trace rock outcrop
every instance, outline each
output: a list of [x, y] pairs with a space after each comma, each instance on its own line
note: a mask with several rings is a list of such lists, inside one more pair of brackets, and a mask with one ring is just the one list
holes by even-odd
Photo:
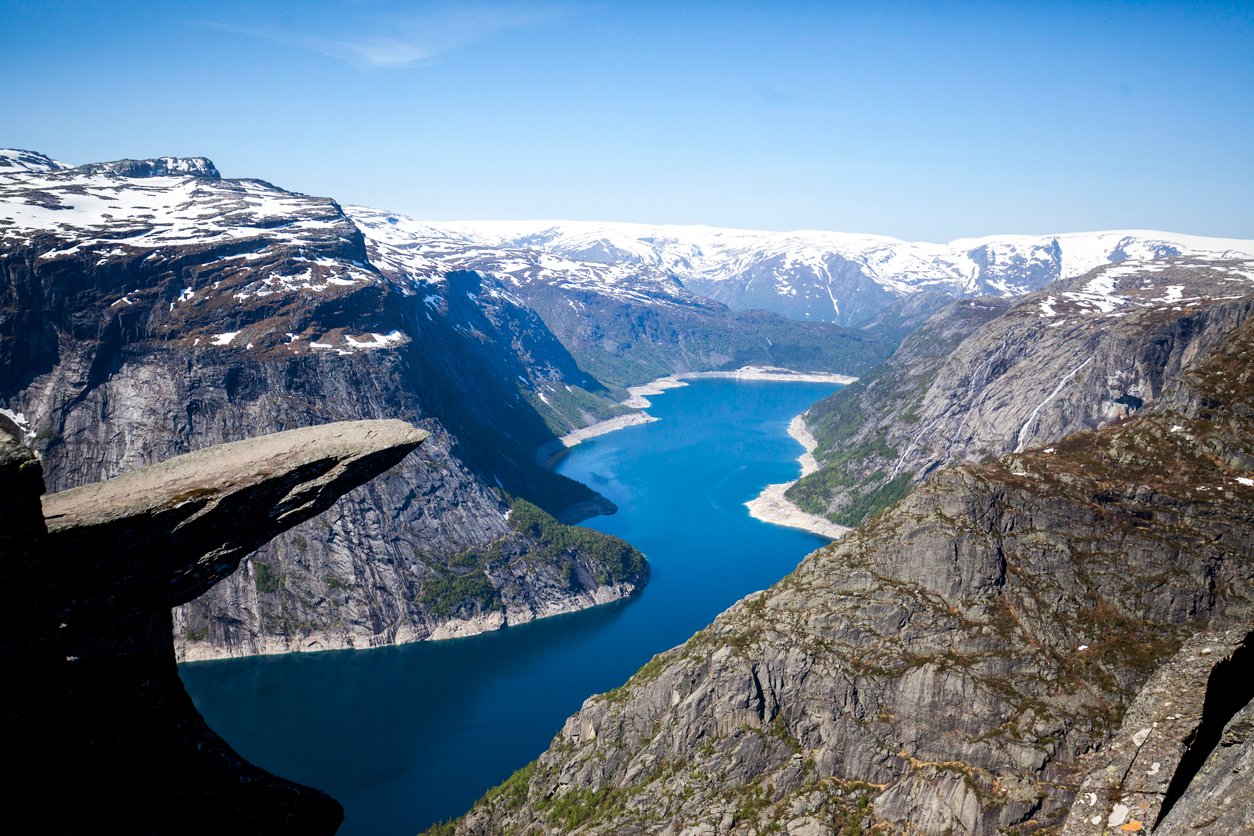
[[[629, 833], [714, 834], [862, 832], [877, 825], [893, 831], [995, 833], [1060, 828], [1092, 764], [1084, 757], [1109, 745], [1127, 711], [1153, 672], [1201, 630], [1249, 632], [1254, 613], [1254, 321], [1247, 320], [1180, 365], [1170, 366], [1160, 388], [1161, 408], [988, 463], [954, 465], [936, 472], [910, 495], [839, 542], [812, 554], [780, 584], [742, 600], [684, 645], [656, 657], [623, 686], [585, 702], [538, 761], [486, 796], [457, 826], [458, 833]], [[1242, 750], [1216, 746], [1186, 797], [1242, 797], [1249, 783], [1233, 788], [1228, 765]], [[1224, 739], [1244, 739], [1244, 713], [1227, 723]], [[1186, 803], [1167, 816], [1194, 815], [1199, 805]]]
[[49, 832], [89, 833], [115, 827], [150, 833], [332, 833], [339, 825], [343, 810], [324, 793], [283, 780], [245, 762], [205, 724], [183, 688], [176, 669], [170, 609], [191, 600], [234, 572], [241, 558], [276, 534], [328, 509], [339, 497], [405, 459], [429, 434], [400, 421], [360, 421], [306, 428], [206, 449], [98, 483], [43, 497], [40, 465], [31, 452], [0, 432], [0, 475], [8, 495], [0, 525], [0, 566], [5, 584], [23, 604], [6, 609], [4, 728], [13, 764], [11, 795], [42, 817]]
[[1155, 672], [1126, 713], [1109, 746], [1086, 759], [1091, 765], [1062, 831], [1063, 836], [1101, 836], [1111, 831], [1179, 833], [1188, 832], [1243, 833], [1254, 831], [1254, 632], [1242, 628], [1217, 631], [1204, 631], [1187, 640], [1175, 656]]

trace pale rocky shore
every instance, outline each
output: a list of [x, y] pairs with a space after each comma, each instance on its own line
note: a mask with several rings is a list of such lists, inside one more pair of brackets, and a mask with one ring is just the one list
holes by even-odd
[[[630, 387], [623, 405], [640, 411], [619, 416], [578, 429], [537, 450], [537, 461], [548, 461], [556, 453], [589, 439], [621, 429], [658, 420], [642, 411], [652, 405], [648, 398], [671, 389], [687, 386], [687, 381], [697, 379], [732, 379], [746, 381], [823, 382], [847, 385], [856, 381], [856, 377], [840, 374], [796, 372], [776, 367], [748, 366], [737, 370], [683, 373], [662, 377], [638, 386]], [[805, 512], [787, 499], [784, 494], [795, 481], [766, 486], [758, 497], [746, 503], [751, 516], [767, 523], [800, 529], [831, 539], [838, 539], [851, 530], [821, 516]], [[788, 432], [805, 450], [798, 460], [801, 466], [800, 478], [818, 471], [818, 464], [813, 454], [817, 443], [800, 415], [789, 424]]]
[[[787, 499], [784, 494], [795, 482], [791, 482], [768, 485], [758, 497], [746, 503], [751, 516], [765, 522], [804, 530], [835, 540], [853, 530], [837, 524], [821, 516], [805, 512]], [[804, 447], [806, 451], [798, 458], [801, 468], [801, 478], [818, 471], [818, 464], [813, 454], [818, 444], [807, 428], [803, 416], [797, 416], [790, 424], [788, 433]]]
[[583, 441], [629, 427], [649, 423], [660, 419], [640, 411], [617, 416], [575, 430], [538, 448], [536, 454], [536, 461], [541, 464], [547, 464], [554, 455]]
[[264, 655], [382, 647], [420, 642], [469, 637], [553, 616], [577, 612], [630, 597], [636, 589], [631, 584], [610, 584], [561, 598], [538, 602], [532, 606], [513, 607], [482, 614], [468, 619], [456, 618], [440, 623], [429, 631], [424, 625], [413, 623], [397, 623], [381, 633], [319, 631], [299, 637], [266, 635], [236, 646], [212, 645], [206, 642], [188, 642], [179, 631], [181, 610], [175, 610], [175, 653], [177, 662], [191, 662]]
[[[681, 373], [658, 378], [647, 383], [629, 388], [627, 398], [621, 402], [623, 406], [639, 411], [614, 417], [573, 431], [550, 443], [542, 446], [537, 452], [537, 460], [546, 461], [556, 453], [589, 439], [632, 426], [648, 423], [659, 419], [641, 411], [652, 405], [649, 396], [659, 395], [668, 390], [687, 386], [689, 380], [706, 379], [731, 379], [747, 381], [806, 382], [823, 382], [847, 385], [856, 381], [856, 377], [842, 374], [799, 372], [777, 367], [747, 366], [737, 370]], [[813, 465], [811, 470], [803, 472], [803, 476], [817, 469], [817, 465], [809, 451], [813, 449], [813, 441], [801, 422], [799, 432], [805, 433], [810, 442], [797, 437], [807, 448], [808, 461]]]
[[797, 372], [779, 367], [761, 366], [747, 366], [736, 370], [681, 373], [664, 377], [629, 389], [629, 396], [622, 405], [642, 410], [652, 404], [646, 396], [660, 394], [669, 389], [686, 386], [688, 380], [712, 379], [731, 379], [745, 381], [804, 382], [821, 382], [847, 385], [857, 381], [857, 377], [833, 373]]

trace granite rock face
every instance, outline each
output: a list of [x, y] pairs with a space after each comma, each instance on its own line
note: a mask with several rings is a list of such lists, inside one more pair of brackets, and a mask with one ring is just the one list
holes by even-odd
[[1244, 628], [1201, 632], [1186, 641], [1178, 653], [1155, 672], [1127, 711], [1109, 746], [1086, 759], [1092, 764], [1062, 831], [1065, 836], [1085, 836], [1117, 831], [1177, 833], [1186, 832], [1245, 833], [1254, 829], [1254, 660], [1254, 624]]
[[6, 612], [5, 669], [14, 687], [6, 688], [4, 719], [10, 755], [23, 762], [15, 798], [29, 799], [30, 810], [43, 809], [48, 832], [98, 832], [112, 826], [151, 833], [332, 833], [339, 826], [343, 810], [324, 793], [283, 780], [245, 762], [205, 724], [183, 688], [176, 669], [170, 608], [191, 600], [231, 574], [250, 551], [283, 530], [326, 510], [342, 495], [403, 460], [428, 434], [400, 421], [362, 421], [300, 429], [199, 451], [106, 481], [43, 497], [40, 467], [31, 452], [0, 433], [0, 475], [13, 501], [5, 504], [4, 536], [0, 542], [5, 588], [29, 590], [25, 605]]
[[1214, 832], [1219, 833], [1246, 833], [1254, 831], [1254, 703], [1247, 703], [1223, 728], [1221, 737], [1187, 787], [1168, 812], [1160, 818], [1154, 829], [1162, 833]]
[[[1248, 632], [1254, 611], [1254, 325], [1248, 319], [1163, 376], [1161, 408], [983, 464], [961, 464], [938, 470], [910, 495], [839, 542], [810, 555], [787, 579], [738, 603], [684, 645], [656, 657], [622, 687], [587, 700], [537, 762], [485, 797], [458, 825], [458, 833], [703, 833], [716, 834], [862, 832], [875, 826], [906, 832], [1028, 832], [1061, 827], [1092, 765], [1086, 756], [1110, 746], [1124, 716], [1155, 670], [1201, 630]], [[1227, 761], [1202, 773], [1193, 797], [1243, 797], [1225, 781]], [[1226, 734], [1234, 740], [1244, 734], [1239, 714]]]
[[1162, 400], [1171, 383], [1217, 347], [1254, 312], [1254, 262], [1169, 257], [1161, 261], [1112, 265], [1015, 300], [984, 298], [960, 301], [941, 311], [911, 335], [888, 362], [858, 382], [809, 409], [804, 417], [818, 444], [819, 471], [797, 482], [787, 496], [806, 510], [851, 526], [903, 496], [931, 472], [949, 463], [981, 460], [1044, 445], [1071, 433], [1096, 428], [1144, 410], [1171, 407]]
[[57, 570], [59, 588], [85, 600], [108, 599], [110, 606], [152, 604], [175, 606], [190, 601], [234, 572], [240, 560], [280, 533], [326, 510], [345, 493], [397, 464], [430, 435], [400, 420], [344, 422], [298, 429], [203, 449], [109, 479], [45, 496], [42, 503], [53, 559], [71, 563]]
[[[264, 546], [234, 575], [176, 613], [176, 642], [182, 659], [378, 645], [497, 627], [630, 595], [647, 576], [601, 581], [606, 570], [590, 553], [542, 554], [541, 544], [509, 525], [510, 497], [524, 497], [559, 515], [570, 507], [589, 513], [613, 509], [599, 494], [535, 465], [534, 450], [555, 437], [533, 394], [544, 386], [570, 393], [570, 422], [614, 408], [607, 390], [583, 372], [537, 315], [488, 277], [469, 274], [422, 276], [375, 267], [362, 234], [334, 201], [287, 192], [263, 181], [225, 179], [203, 158], [130, 161], [71, 168], [28, 153], [0, 174], [0, 403], [41, 456], [49, 489], [59, 491], [108, 478], [174, 456], [252, 436], [334, 421], [400, 419], [432, 434], [422, 451], [335, 506], [323, 519], [302, 523]], [[450, 603], [434, 593], [462, 575], [493, 591]]]

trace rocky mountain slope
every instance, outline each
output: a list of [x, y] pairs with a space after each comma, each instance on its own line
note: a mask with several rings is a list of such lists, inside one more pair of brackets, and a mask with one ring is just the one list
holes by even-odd
[[471, 221], [432, 223], [426, 226], [478, 245], [536, 252], [543, 255], [650, 271], [660, 283], [670, 276], [689, 290], [741, 310], [762, 309], [800, 320], [820, 320], [860, 327], [900, 300], [921, 293], [943, 294], [952, 297], [980, 295], [1018, 296], [1060, 279], [1074, 278], [1104, 264], [1187, 255], [1254, 257], [1254, 241], [1207, 238], [1162, 232], [1135, 230], [1042, 235], [1003, 235], [938, 244], [902, 241], [885, 236], [817, 231], [773, 232], [690, 226], [651, 226], [638, 224], [555, 221], [501, 222]]
[[1118, 827], [1120, 832], [1168, 832], [1247, 833], [1254, 829], [1254, 702], [1254, 633], [1244, 629], [1205, 630], [1189, 638], [1171, 659], [1156, 670], [1125, 714], [1120, 729], [1113, 734], [1109, 745], [1085, 758], [1087, 772], [1061, 833], [1067, 836], [1098, 836]]
[[[1254, 323], [1229, 308], [1229, 331], [1200, 345], [1181, 363], [1164, 346], [1156, 409], [982, 464], [959, 464], [936, 471], [913, 493], [841, 541], [812, 554], [785, 580], [738, 603], [683, 645], [654, 658], [621, 688], [592, 698], [567, 723], [540, 759], [488, 794], [453, 828], [459, 833], [853, 833], [879, 827], [902, 832], [1027, 832], [1060, 828], [1092, 763], [1086, 754], [1108, 747], [1130, 705], [1155, 670], [1204, 629], [1247, 636], [1254, 628]], [[1248, 800], [1248, 783], [1225, 791], [1212, 771], [1197, 792]], [[1152, 326], [1143, 335], [1158, 345]]]
[[512, 524], [510, 497], [525, 497], [552, 511], [609, 507], [596, 493], [534, 465], [534, 450], [554, 435], [526, 395], [543, 386], [569, 387], [582, 403], [613, 409], [607, 390], [583, 372], [534, 312], [509, 297], [490, 277], [464, 273], [436, 283], [405, 274], [385, 274], [371, 263], [362, 234], [334, 201], [284, 191], [263, 181], [222, 179], [207, 159], [127, 161], [72, 168], [26, 152], [7, 155], [0, 193], [0, 401], [42, 457], [50, 489], [65, 489], [211, 444], [331, 420], [400, 417], [432, 433], [424, 449], [317, 521], [305, 523], [267, 545], [231, 578], [176, 613], [178, 643], [187, 657], [378, 644], [457, 634], [577, 608], [628, 595], [647, 575], [637, 553], [603, 538], [545, 538]]
[[884, 366], [806, 412], [804, 419], [819, 445], [815, 455], [822, 468], [792, 487], [787, 496], [809, 512], [827, 515], [841, 524], [854, 525], [897, 499], [935, 469], [952, 462], [969, 461], [1016, 452], [1080, 430], [1092, 429], [1159, 404], [1171, 381], [1205, 357], [1254, 311], [1254, 261], [1180, 257], [1100, 267], [1077, 279], [1057, 283], [1014, 301], [987, 297], [953, 303], [915, 331]]

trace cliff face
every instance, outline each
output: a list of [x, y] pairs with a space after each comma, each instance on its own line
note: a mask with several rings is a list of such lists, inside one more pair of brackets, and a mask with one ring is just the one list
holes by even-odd
[[1254, 705], [1254, 633], [1245, 629], [1205, 630], [1188, 639], [1175, 656], [1157, 669], [1128, 710], [1108, 746], [1084, 759], [1088, 770], [1062, 831], [1065, 836], [1099, 836], [1117, 827], [1124, 832], [1159, 830], [1164, 833], [1192, 832], [1244, 833], [1254, 829]]
[[569, 387], [595, 410], [613, 403], [599, 383], [586, 376], [537, 316], [488, 278], [468, 273], [426, 278], [383, 274], [371, 263], [361, 234], [333, 201], [289, 193], [260, 181], [220, 179], [211, 165], [156, 160], [78, 169], [50, 169], [0, 177], [5, 219], [0, 250], [0, 400], [41, 454], [50, 489], [62, 490], [195, 449], [263, 433], [335, 420], [393, 417], [419, 425], [433, 435], [420, 456], [402, 463], [364, 491], [340, 501], [324, 519], [300, 525], [260, 550], [239, 573], [175, 614], [179, 648], [186, 658], [389, 643], [484, 629], [624, 597], [644, 583], [647, 573], [608, 564], [597, 549], [555, 550], [508, 523], [509, 495], [529, 498], [554, 512], [611, 508], [593, 491], [535, 466], [534, 449], [555, 437], [529, 396], [539, 386]]
[[763, 833], [821, 833], [875, 826], [926, 832], [1024, 832], [1061, 825], [1091, 764], [1082, 756], [1104, 746], [1149, 676], [1193, 635], [1205, 629], [1249, 632], [1254, 613], [1254, 325], [1248, 321], [1166, 369], [1153, 390], [1160, 409], [989, 463], [956, 465], [936, 472], [906, 498], [841, 541], [812, 554], [783, 582], [743, 600], [679, 648], [657, 656], [621, 688], [588, 700], [536, 763], [487, 796], [457, 825], [460, 833]]
[[1149, 263], [1112, 265], [1014, 301], [984, 298], [957, 302], [934, 316], [907, 339], [891, 359], [867, 377], [808, 410], [804, 417], [818, 444], [820, 471], [797, 482], [787, 496], [806, 510], [827, 515], [841, 524], [854, 525], [897, 499], [937, 468], [952, 462], [975, 461], [1038, 446], [1077, 431], [1093, 429], [1145, 409], [1157, 409], [1167, 386], [1218, 345], [1254, 311], [1254, 262], [1178, 258]]
[[114, 823], [149, 833], [333, 833], [343, 816], [339, 805], [324, 793], [283, 780], [245, 762], [203, 722], [181, 684], [175, 664], [170, 608], [191, 600], [234, 571], [242, 557], [278, 533], [327, 509], [338, 497], [402, 460], [427, 434], [398, 420], [329, 424], [218, 446], [125, 474], [119, 478], [44, 496], [39, 464], [31, 452], [0, 432], [0, 476], [13, 502], [6, 502], [0, 565], [6, 588], [25, 590], [24, 604], [7, 610], [2, 662], [15, 687], [4, 689], [3, 724], [9, 755], [23, 766], [10, 779], [10, 792], [48, 832], [90, 833]]

